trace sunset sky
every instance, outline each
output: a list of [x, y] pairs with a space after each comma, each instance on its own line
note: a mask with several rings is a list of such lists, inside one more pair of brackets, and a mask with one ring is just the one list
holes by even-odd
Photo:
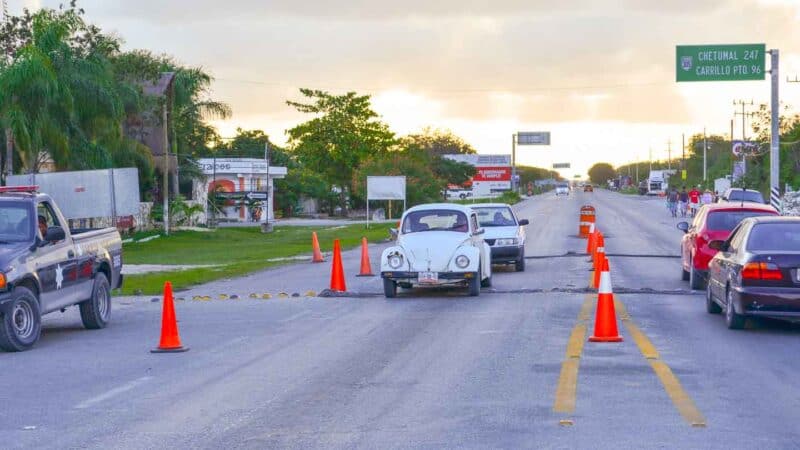
[[[285, 105], [287, 99], [298, 100], [298, 87], [319, 88], [339, 93], [351, 90], [372, 95], [375, 109], [397, 134], [416, 132], [426, 126], [451, 129], [484, 153], [510, 153], [512, 132], [545, 129], [552, 132], [552, 146], [518, 148], [518, 163], [548, 167], [555, 162], [570, 162], [574, 167], [561, 175], [583, 174], [593, 162], [606, 161], [614, 164], [647, 159], [650, 148], [655, 158], [666, 158], [667, 141], [673, 141], [673, 155], [679, 155], [681, 135], [702, 132], [728, 134], [736, 98], [763, 104], [769, 101], [769, 81], [677, 84], [674, 71], [675, 44], [762, 43], [781, 50], [781, 98], [796, 111], [800, 111], [800, 85], [785, 82], [800, 75], [800, 0], [501, 0], [487, 1], [453, 0], [357, 1], [298, 0], [138, 0], [134, 1], [80, 0], [92, 22], [124, 38], [127, 48], [143, 48], [168, 53], [184, 64], [203, 66], [216, 77], [213, 98], [230, 103], [235, 116], [217, 124], [223, 137], [232, 135], [236, 127], [265, 129], [278, 143], [286, 142], [285, 130], [306, 118]], [[18, 13], [23, 6], [57, 6], [60, 1], [8, 0], [11, 13]], [[736, 121], [735, 135], [741, 137], [741, 121]]]

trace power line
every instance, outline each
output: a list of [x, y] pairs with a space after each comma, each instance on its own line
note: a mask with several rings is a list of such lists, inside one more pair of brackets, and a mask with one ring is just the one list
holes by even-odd
[[[518, 89], [500, 88], [476, 88], [454, 89], [441, 89], [433, 87], [419, 87], [418, 90], [450, 94], [463, 94], [484, 93], [525, 92], [523, 93], [558, 91], [598, 90], [599, 89], [619, 89], [656, 86], [662, 85], [673, 84], [673, 82], [662, 82], [624, 83], [617, 84], [595, 85], [557, 86]], [[293, 88], [298, 87], [296, 83], [290, 83], [270, 82], [254, 80], [226, 78], [216, 78], [215, 81], [226, 83], [249, 84], [277, 87], [282, 87]], [[321, 89], [336, 90], [353, 90], [352, 86], [348, 87], [336, 86], [317, 86]], [[386, 86], [380, 87], [362, 87], [358, 90], [371, 91], [378, 91], [392, 88]], [[306, 85], [315, 85], [315, 83], [303, 83]]]

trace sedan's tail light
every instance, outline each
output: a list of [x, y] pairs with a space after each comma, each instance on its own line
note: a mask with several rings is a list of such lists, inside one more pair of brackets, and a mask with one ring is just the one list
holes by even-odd
[[741, 279], [780, 281], [784, 278], [778, 266], [772, 263], [760, 262], [746, 263], [741, 272]]

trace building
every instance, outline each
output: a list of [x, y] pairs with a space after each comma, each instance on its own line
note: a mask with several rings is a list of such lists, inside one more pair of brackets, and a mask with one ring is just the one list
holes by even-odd
[[[193, 186], [194, 198], [206, 206], [207, 217], [214, 215], [219, 219], [258, 222], [263, 222], [265, 211], [269, 221], [274, 220], [273, 208], [274, 202], [274, 180], [284, 178], [287, 174], [287, 167], [268, 166], [264, 159], [248, 158], [204, 158], [197, 161], [206, 179], [195, 181]], [[208, 197], [213, 194], [218, 199], [219, 211], [209, 211]]]

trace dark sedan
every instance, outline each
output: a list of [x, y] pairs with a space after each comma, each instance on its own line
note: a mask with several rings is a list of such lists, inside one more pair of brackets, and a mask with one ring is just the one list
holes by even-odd
[[764, 216], [744, 219], [732, 232], [726, 241], [712, 241], [708, 246], [720, 250], [709, 264], [709, 274], [707, 286], [706, 307], [708, 312], [714, 314], [724, 311], [727, 325], [732, 329], [744, 328], [746, 317], [762, 317], [800, 321], [800, 217], [788, 217]]

